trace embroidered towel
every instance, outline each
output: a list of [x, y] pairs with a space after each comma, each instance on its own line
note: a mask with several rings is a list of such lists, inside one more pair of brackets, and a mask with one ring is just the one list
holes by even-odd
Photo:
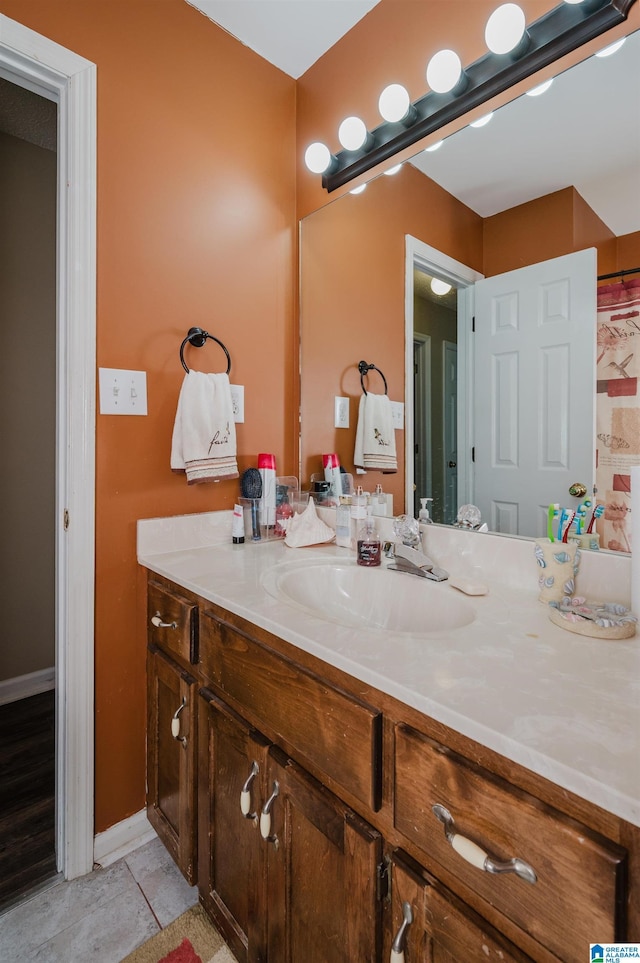
[[392, 419], [391, 404], [387, 395], [377, 395], [370, 392], [360, 398], [354, 457], [354, 466], [366, 469], [377, 469], [386, 472], [397, 472], [397, 461], [394, 429]]
[[188, 484], [192, 484], [236, 478], [239, 474], [236, 459], [236, 435], [229, 379], [226, 373], [208, 374], [196, 371], [190, 371], [185, 375], [179, 396], [173, 433], [170, 465], [173, 471], [185, 471]]

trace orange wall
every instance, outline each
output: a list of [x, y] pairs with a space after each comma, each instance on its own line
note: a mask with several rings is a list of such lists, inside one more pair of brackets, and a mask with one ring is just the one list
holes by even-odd
[[[396, 176], [381, 176], [360, 195], [343, 197], [302, 221], [301, 238], [301, 370], [302, 478], [308, 480], [312, 472], [322, 471], [321, 453], [336, 451], [347, 471], [352, 471], [359, 398], [362, 392], [357, 364], [361, 359], [374, 364], [385, 374], [391, 400], [404, 402], [404, 332], [405, 234], [410, 234], [479, 271], [482, 264], [482, 219], [410, 165], [405, 165]], [[370, 471], [359, 480], [365, 490], [373, 491], [377, 482], [394, 495], [394, 511], [404, 511], [404, 431], [395, 431], [399, 472], [387, 475]], [[333, 429], [334, 395], [350, 397], [350, 429]], [[365, 383], [373, 393], [382, 393], [385, 386], [374, 371]]]
[[[226, 344], [232, 357], [232, 382], [245, 385], [245, 424], [237, 427], [240, 468], [254, 463], [256, 451], [274, 451], [281, 474], [292, 474], [296, 464], [294, 420], [297, 371], [295, 319], [295, 82], [221, 30], [182, 0], [0, 0], [1, 12], [98, 64], [97, 365], [147, 371], [148, 417], [97, 416], [96, 555], [96, 832], [143, 808], [145, 787], [145, 631], [141, 608], [143, 582], [136, 561], [136, 519], [232, 507], [238, 482], [190, 487], [169, 469], [171, 431], [183, 373], [177, 351], [190, 325], [203, 326]], [[194, 368], [223, 371], [224, 356], [211, 342], [187, 356]]]
[[598, 272], [603, 273], [616, 269], [616, 238], [572, 186], [483, 219], [483, 274], [491, 276], [590, 247], [598, 248]]

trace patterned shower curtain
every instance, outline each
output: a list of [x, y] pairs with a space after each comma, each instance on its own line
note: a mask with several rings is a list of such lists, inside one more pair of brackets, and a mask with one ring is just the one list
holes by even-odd
[[597, 342], [596, 469], [597, 503], [605, 505], [605, 512], [597, 523], [601, 547], [614, 551], [631, 552], [631, 513], [630, 467], [640, 464], [640, 397], [638, 393], [638, 379], [640, 375], [640, 278], [598, 286]]

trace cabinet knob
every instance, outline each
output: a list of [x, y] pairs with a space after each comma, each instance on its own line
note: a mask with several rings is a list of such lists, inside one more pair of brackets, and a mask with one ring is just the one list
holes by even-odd
[[269, 842], [277, 843], [277, 837], [271, 836], [271, 808], [276, 798], [279, 794], [279, 782], [273, 781], [273, 791], [271, 795], [264, 805], [261, 812], [260, 819], [260, 832], [263, 839]]
[[169, 622], [165, 622], [158, 611], [151, 619], [152, 625], [157, 628], [169, 628], [175, 630], [178, 626], [176, 621]]
[[517, 857], [505, 861], [499, 860], [491, 856], [477, 844], [471, 840], [455, 832], [455, 822], [448, 810], [442, 805], [437, 804], [431, 807], [434, 814], [443, 824], [446, 839], [455, 851], [464, 859], [477, 869], [493, 874], [514, 873], [520, 878], [529, 883], [533, 884], [537, 883], [537, 876], [533, 868], [523, 860]]
[[180, 735], [181, 724], [179, 716], [184, 709], [187, 703], [184, 696], [181, 704], [172, 716], [171, 725], [171, 730], [173, 738], [178, 741], [186, 748], [187, 738]]
[[405, 955], [404, 950], [406, 938], [406, 932], [409, 926], [413, 921], [413, 915], [412, 908], [409, 902], [404, 901], [402, 905], [403, 916], [403, 920], [394, 938], [391, 949], [390, 958], [390, 963], [404, 963], [405, 959]]
[[259, 772], [259, 768], [257, 762], [253, 760], [250, 772], [242, 788], [240, 795], [240, 806], [242, 814], [245, 818], [255, 820], [258, 815], [251, 809], [251, 786], [253, 781]]

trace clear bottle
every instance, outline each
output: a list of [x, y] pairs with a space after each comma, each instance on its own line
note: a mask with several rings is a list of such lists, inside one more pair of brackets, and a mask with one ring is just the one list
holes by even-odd
[[277, 488], [277, 502], [276, 506], [274, 536], [285, 538], [289, 518], [293, 516], [294, 512], [289, 500], [288, 487], [279, 485]]
[[352, 548], [351, 529], [351, 513], [350, 498], [347, 496], [340, 496], [340, 502], [336, 509], [336, 544], [341, 547]]
[[432, 524], [432, 520], [430, 516], [428, 506], [427, 508], [427, 503], [433, 501], [433, 498], [420, 498], [421, 506], [418, 517], [420, 523], [427, 524]]
[[372, 515], [372, 506], [367, 507], [367, 516], [365, 521], [360, 528], [357, 535], [357, 564], [363, 566], [372, 567], [381, 565], [381, 544]]

